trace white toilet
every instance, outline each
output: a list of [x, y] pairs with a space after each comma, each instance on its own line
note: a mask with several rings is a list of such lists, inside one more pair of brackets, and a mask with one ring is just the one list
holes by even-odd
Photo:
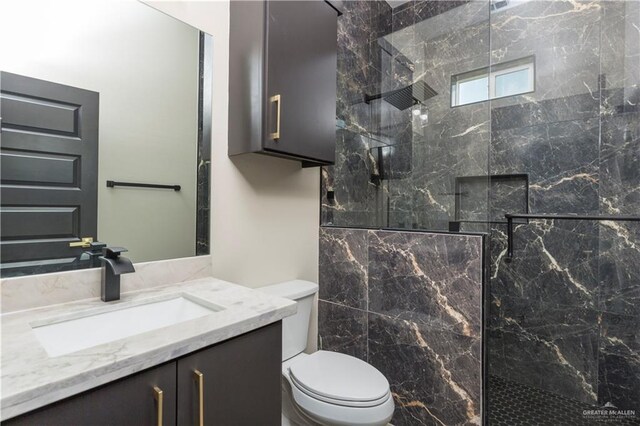
[[[394, 403], [387, 380], [376, 368], [361, 360], [351, 356], [334, 352], [321, 350], [311, 354], [303, 353], [307, 343], [309, 325], [314, 295], [318, 292], [318, 285], [307, 281], [295, 280], [260, 288], [260, 290], [277, 296], [294, 300], [298, 303], [297, 314], [283, 320], [282, 355], [282, 373], [290, 388], [283, 391], [283, 424], [318, 423], [324, 425], [386, 425], [391, 419], [394, 409]], [[287, 407], [294, 409], [295, 413], [288, 412]], [[306, 421], [301, 423], [300, 416]]]

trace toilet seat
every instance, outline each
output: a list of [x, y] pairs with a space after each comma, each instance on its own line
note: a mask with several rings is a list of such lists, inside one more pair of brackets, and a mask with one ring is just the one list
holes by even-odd
[[385, 426], [390, 420], [394, 410], [394, 402], [390, 392], [388, 382], [380, 372], [372, 366], [352, 356], [326, 351], [319, 351], [309, 355], [301, 354], [283, 363], [283, 374], [290, 384], [293, 398], [297, 407], [308, 417], [318, 423], [327, 425], [362, 426]]
[[380, 405], [388, 399], [390, 394], [388, 381], [378, 370], [369, 364], [355, 357], [339, 353], [327, 351], [318, 351], [291, 365], [289, 370], [292, 383], [307, 395], [328, 403], [352, 407], [368, 407]]
[[334, 398], [332, 398], [317, 394], [297, 382], [295, 378], [291, 377], [292, 385], [296, 387], [301, 392], [314, 399], [330, 404], [348, 407], [362, 407], [360, 408], [374, 407], [382, 404], [391, 396], [389, 391], [382, 397], [376, 400], [358, 401], [349, 400]]

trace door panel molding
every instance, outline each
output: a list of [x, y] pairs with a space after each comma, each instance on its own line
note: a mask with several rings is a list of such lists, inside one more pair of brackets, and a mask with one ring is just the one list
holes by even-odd
[[0, 88], [2, 147], [0, 151], [0, 217], [2, 224], [0, 238], [0, 261], [4, 267], [16, 262], [43, 261], [50, 262], [57, 259], [78, 257], [84, 249], [69, 247], [69, 243], [88, 236], [97, 238], [97, 195], [99, 96], [97, 92], [0, 71]]

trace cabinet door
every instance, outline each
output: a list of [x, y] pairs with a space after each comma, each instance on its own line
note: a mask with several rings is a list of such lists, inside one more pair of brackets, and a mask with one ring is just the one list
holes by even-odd
[[281, 323], [278, 322], [195, 353], [178, 360], [178, 425], [191, 426], [200, 424], [200, 406], [203, 411], [203, 424], [215, 426], [256, 426], [281, 425]]
[[155, 393], [154, 386], [162, 390], [162, 426], [174, 425], [176, 417], [176, 362], [171, 362], [119, 380], [100, 387], [47, 406], [43, 408], [3, 422], [2, 426], [36, 425], [85, 426], [111, 426], [115, 425], [126, 426], [158, 425], [159, 403]]
[[[264, 149], [332, 163], [335, 155], [336, 115], [337, 49], [337, 12], [324, 1], [268, 1], [267, 5], [266, 54], [266, 120], [264, 142]], [[274, 139], [271, 134], [277, 130], [279, 114], [279, 139]], [[279, 102], [271, 99], [279, 94]]]

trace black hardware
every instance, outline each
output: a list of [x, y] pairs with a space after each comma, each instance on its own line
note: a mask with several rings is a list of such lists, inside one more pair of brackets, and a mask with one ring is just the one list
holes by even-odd
[[121, 253], [129, 251], [125, 248], [121, 247], [105, 247], [101, 250], [103, 255], [99, 258], [102, 262], [101, 299], [106, 302], [120, 299], [120, 275], [128, 273], [135, 272], [132, 262], [127, 258], [119, 256]]
[[461, 224], [461, 222], [459, 221], [449, 221], [448, 224], [448, 230], [451, 232], [460, 232]]
[[640, 221], [640, 216], [605, 216], [583, 215], [585, 216], [568, 214], [505, 214], [505, 218], [507, 219], [507, 254], [505, 258], [505, 262], [510, 262], [513, 258], [513, 219], [534, 219], [557, 220], [585, 220], [608, 221]]
[[107, 180], [105, 185], [110, 188], [113, 188], [117, 186], [128, 187], [154, 188], [161, 189], [172, 189], [175, 191], [181, 191], [181, 185], [174, 185], [152, 184], [141, 183], [125, 182], [121, 182], [117, 181]]
[[405, 110], [417, 104], [421, 104], [428, 99], [437, 95], [438, 93], [425, 82], [422, 80], [418, 81], [405, 87], [387, 92], [373, 95], [369, 95], [365, 94], [364, 99], [365, 103], [369, 104], [372, 100], [383, 99], [395, 107], [400, 110]]
[[122, 247], [104, 247], [103, 250], [103, 255], [105, 258], [112, 259], [117, 259], [121, 253], [129, 251], [126, 248]]

